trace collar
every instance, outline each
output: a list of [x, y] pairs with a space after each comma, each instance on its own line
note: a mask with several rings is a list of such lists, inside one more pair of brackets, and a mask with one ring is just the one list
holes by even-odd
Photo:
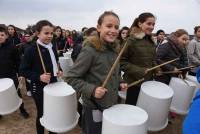
[[37, 43], [45, 48], [50, 49], [51, 49], [53, 45], [52, 44], [51, 42], [47, 44], [45, 44], [38, 39], [37, 38]]

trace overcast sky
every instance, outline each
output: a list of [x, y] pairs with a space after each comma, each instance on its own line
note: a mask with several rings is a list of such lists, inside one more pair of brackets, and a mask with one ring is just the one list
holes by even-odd
[[186, 30], [191, 34], [193, 34], [193, 29], [195, 25], [200, 25], [200, 0], [0, 0], [0, 24], [13, 24], [17, 26], [22, 28], [26, 28], [28, 24], [34, 24], [38, 21], [42, 19], [46, 19], [50, 21], [55, 25], [59, 25], [63, 28], [72, 30], [73, 29], [80, 30], [83, 26], [89, 27], [96, 26], [97, 20], [100, 15], [106, 10], [111, 10], [115, 12], [119, 15], [121, 23], [120, 27], [125, 26], [130, 26], [134, 20], [140, 13], [145, 12], [152, 12], [157, 18], [154, 32], [160, 29], [164, 29], [168, 33], [172, 32], [179, 28], [182, 28]]

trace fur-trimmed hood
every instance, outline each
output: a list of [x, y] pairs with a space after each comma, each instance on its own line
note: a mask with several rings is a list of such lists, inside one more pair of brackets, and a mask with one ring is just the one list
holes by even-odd
[[179, 44], [178, 41], [177, 36], [176, 38], [175, 33], [171, 33], [167, 38], [168, 42], [173, 45], [177, 45], [175, 46], [178, 47], [180, 50], [181, 48], [180, 42]]
[[119, 51], [120, 46], [118, 42], [116, 41], [112, 43], [107, 44], [101, 41], [99, 37], [97, 36], [91, 36], [89, 37], [84, 41], [83, 46], [87, 46], [87, 45], [92, 47], [96, 49], [98, 51], [103, 51], [109, 48], [110, 49], [111, 49], [116, 52], [118, 53]]
[[[146, 35], [141, 29], [137, 27], [133, 27], [132, 29], [131, 27], [130, 36], [131, 37], [132, 37], [136, 39], [143, 39]], [[150, 40], [155, 43], [155, 40], [154, 40], [152, 35], [150, 35]]]

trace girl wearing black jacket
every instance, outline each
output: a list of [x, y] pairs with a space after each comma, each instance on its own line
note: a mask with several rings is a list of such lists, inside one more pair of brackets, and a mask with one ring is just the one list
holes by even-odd
[[[186, 31], [182, 29], [178, 29], [178, 30], [170, 34], [168, 38], [167, 37], [167, 42], [163, 44], [158, 47], [157, 52], [156, 59], [158, 64], [164, 63], [164, 62], [175, 59], [175, 58], [179, 58], [179, 60], [161, 67], [162, 71], [175, 71], [180, 68], [183, 68], [188, 66], [188, 61], [186, 49], [186, 45], [187, 45], [189, 41], [189, 37], [187, 32]], [[156, 80], [160, 81], [166, 84], [169, 84], [171, 77], [178, 77], [178, 73], [174, 74], [167, 74], [159, 76]], [[182, 73], [185, 74], [185, 72]]]
[[7, 28], [9, 36], [8, 38], [8, 42], [13, 45], [15, 46], [20, 43], [20, 38], [19, 38], [17, 33], [16, 30], [15, 26], [13, 25], [9, 25]]
[[[50, 22], [46, 20], [41, 20], [43, 21], [39, 21], [36, 25], [36, 29], [38, 33], [38, 38], [36, 42], [34, 42], [32, 46], [25, 51], [24, 57], [22, 62], [20, 68], [21, 73], [27, 78], [31, 80], [32, 91], [32, 95], [36, 105], [37, 111], [37, 117], [36, 122], [37, 134], [44, 134], [44, 128], [40, 123], [39, 119], [42, 117], [43, 113], [43, 87], [49, 83], [56, 82], [58, 77], [62, 75], [62, 72], [58, 66], [58, 58], [57, 54], [56, 49], [52, 44], [51, 42], [53, 37], [53, 26]], [[47, 73], [44, 72], [39, 54], [39, 51], [41, 52], [42, 58], [44, 62], [45, 68]], [[53, 131], [48, 133], [53, 134]], [[39, 46], [39, 50], [38, 49]]]
[[64, 37], [63, 38], [62, 30], [60, 26], [56, 26], [58, 27], [55, 27], [54, 32], [54, 37], [52, 41], [52, 42], [55, 46], [58, 54], [60, 56], [62, 56], [64, 51], [65, 51], [64, 48], [65, 50], [66, 41]]

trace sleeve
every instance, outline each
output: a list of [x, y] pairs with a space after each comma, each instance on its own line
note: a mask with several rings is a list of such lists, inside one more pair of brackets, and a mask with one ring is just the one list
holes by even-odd
[[187, 52], [190, 63], [193, 63], [197, 65], [200, 65], [200, 61], [195, 55], [195, 53], [196, 43], [192, 41], [188, 44], [187, 48]]
[[12, 57], [14, 65], [13, 65], [16, 73], [19, 73], [20, 59], [20, 57], [18, 49], [14, 46], [11, 48], [12, 50], [13, 55], [12, 53], [13, 57]]
[[77, 59], [72, 68], [68, 71], [67, 75], [66, 80], [77, 92], [79, 92], [88, 98], [90, 98], [92, 95], [94, 90], [95, 90], [96, 87], [97, 86], [92, 83], [87, 82], [84, 78], [87, 74], [87, 73], [92, 65], [92, 61], [94, 60], [95, 52], [93, 48], [88, 46], [87, 46], [83, 48]]
[[25, 51], [24, 57], [20, 65], [20, 74], [25, 77], [29, 79], [34, 82], [36, 82], [40, 81], [40, 73], [36, 73], [38, 72], [34, 71], [33, 66], [34, 62], [33, 64], [34, 58], [33, 49], [32, 47], [26, 50]]
[[[168, 51], [169, 47], [168, 49], [167, 44], [162, 44], [164, 45], [160, 45], [158, 49], [157, 48], [156, 60], [158, 64], [162, 64], [163, 63], [167, 61], [162, 60], [166, 58], [165, 57], [170, 53]], [[172, 71], [174, 70], [175, 66], [171, 64], [166, 64], [168, 65], [165, 65], [161, 67], [163, 70]]]
[[126, 42], [129, 43], [126, 45], [128, 45], [124, 52], [123, 52], [120, 63], [120, 67], [122, 70], [123, 71], [130, 75], [131, 76], [137, 77], [138, 78], [142, 78], [144, 76], [146, 68], [141, 67], [130, 62], [129, 60], [132, 54], [133, 56], [134, 52], [130, 52], [131, 48], [130, 50], [130, 47], [133, 47], [134, 44], [133, 43], [130, 39]]

